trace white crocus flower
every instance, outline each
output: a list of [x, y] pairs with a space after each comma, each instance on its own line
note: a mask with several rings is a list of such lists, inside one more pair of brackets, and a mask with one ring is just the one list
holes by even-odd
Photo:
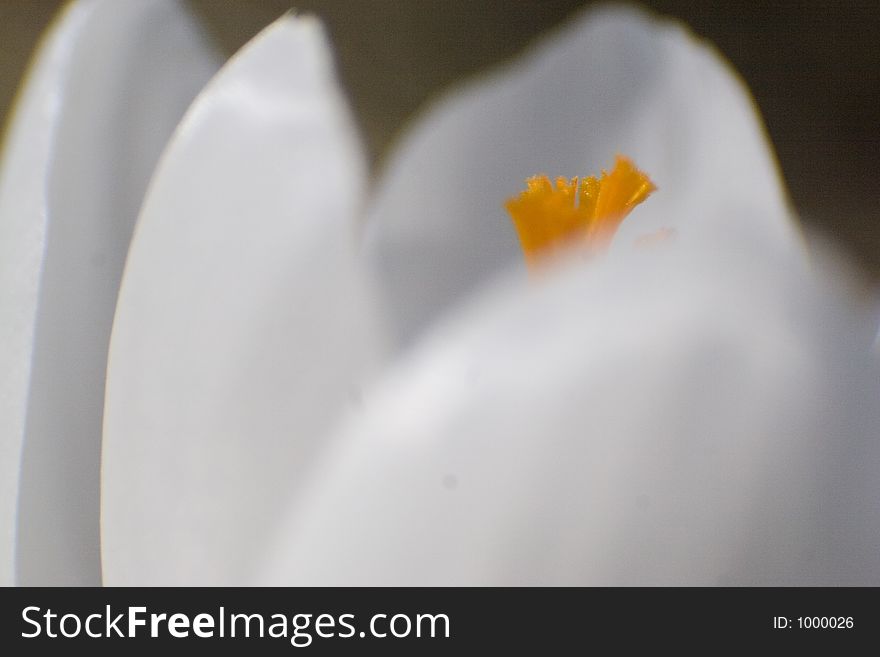
[[[678, 27], [627, 8], [587, 12], [510, 66], [443, 99], [406, 135], [372, 190], [321, 27], [315, 19], [285, 17], [264, 31], [226, 65], [193, 103], [165, 150], [143, 202], [115, 312], [107, 369], [101, 489], [103, 582], [110, 584], [434, 584], [877, 583], [880, 579], [878, 372], [870, 354], [872, 326], [847, 300], [842, 280], [824, 260], [807, 265], [750, 98], [715, 54]], [[102, 380], [78, 378], [106, 362], [102, 351], [70, 352], [67, 335], [90, 341], [89, 307], [64, 296], [66, 279], [81, 270], [79, 255], [108, 239], [100, 226], [81, 234], [73, 256], [65, 240], [83, 218], [52, 197], [22, 220], [18, 207], [42, 198], [47, 177], [74, 175], [72, 161], [52, 157], [65, 131], [50, 133], [36, 162], [19, 154], [40, 130], [15, 127], [0, 200], [4, 253], [29, 253], [22, 266], [0, 268], [0, 313], [20, 319], [4, 356], [18, 368], [2, 389], [12, 420], [3, 429], [5, 573], [13, 570], [10, 547], [16, 539], [19, 581], [73, 580], [98, 552], [88, 553], [92, 509], [29, 503], [97, 489], [93, 427], [68, 426], [72, 407], [101, 415], [100, 399], [80, 400]], [[533, 173], [585, 174], [607, 165], [618, 151], [630, 154], [661, 188], [624, 225], [605, 259], [566, 262], [527, 282], [503, 203]], [[47, 47], [94, 48], [88, 29], [122, 6], [136, 18], [146, 2], [96, 0], [78, 5], [94, 12], [78, 24], [69, 16]], [[53, 78], [37, 70], [22, 115], [72, 84], [63, 69]], [[71, 178], [70, 186], [92, 196], [114, 190], [119, 172], [112, 164], [89, 179]], [[675, 239], [648, 249], [632, 249], [635, 237], [674, 228]], [[78, 150], [104, 162], [115, 135], [97, 136]], [[42, 400], [57, 354], [67, 355], [52, 397]], [[55, 424], [33, 439], [34, 416]], [[71, 278], [70, 286], [84, 296], [94, 283]], [[17, 539], [11, 525], [15, 490], [19, 491]], [[31, 444], [42, 445], [37, 461], [27, 461]], [[82, 317], [78, 333], [62, 322]], [[17, 171], [34, 185], [12, 184]], [[205, 54], [192, 35], [193, 58]], [[81, 547], [79, 563], [64, 548]], [[114, 242], [121, 263], [125, 239]]]

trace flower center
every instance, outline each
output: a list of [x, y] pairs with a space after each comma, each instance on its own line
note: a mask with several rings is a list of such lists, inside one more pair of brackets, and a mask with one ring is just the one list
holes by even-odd
[[539, 264], [550, 254], [569, 245], [579, 245], [593, 252], [605, 249], [623, 219], [656, 188], [647, 175], [637, 169], [628, 158], [618, 155], [611, 173], [603, 170], [600, 179], [590, 176], [583, 179], [558, 177], [555, 189], [546, 174], [527, 178], [525, 190], [505, 203], [505, 207], [511, 216], [529, 267]]

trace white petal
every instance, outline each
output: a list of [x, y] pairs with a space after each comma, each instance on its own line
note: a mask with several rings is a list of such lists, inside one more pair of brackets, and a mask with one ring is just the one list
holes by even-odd
[[286, 17], [269, 27], [229, 62], [191, 108], [158, 169], [140, 219], [125, 274], [111, 345], [105, 420], [102, 513], [104, 581], [111, 584], [236, 584], [253, 568], [278, 507], [287, 503], [329, 425], [356, 392], [360, 379], [379, 357], [379, 338], [366, 281], [354, 253], [355, 220], [362, 201], [365, 182], [364, 158], [336, 80], [323, 29], [315, 19]]
[[619, 239], [627, 243], [639, 235], [665, 227], [686, 230], [696, 223], [715, 222], [719, 230], [753, 216], [756, 229], [770, 241], [787, 245], [795, 240], [776, 168], [751, 99], [738, 78], [711, 47], [694, 39], [683, 27], [626, 7], [605, 7], [585, 13], [509, 67], [461, 88], [438, 103], [412, 128], [390, 158], [370, 212], [370, 252], [382, 277], [401, 339], [409, 341], [440, 312], [505, 265], [521, 262], [520, 248], [502, 203], [523, 188], [525, 178], [542, 172], [552, 176], [587, 175], [611, 166], [616, 152], [627, 154], [654, 179], [660, 189], [624, 223]]
[[880, 377], [867, 360], [872, 331], [827, 289], [756, 239], [730, 242], [716, 248], [684, 241], [671, 249], [606, 261], [594, 267], [573, 268], [527, 290], [517, 285], [437, 331], [367, 400], [362, 417], [348, 424], [281, 527], [259, 583], [283, 585], [557, 585], [880, 584], [880, 504], [880, 447], [876, 439]]
[[107, 343], [127, 245], [148, 179], [159, 153], [190, 101], [216, 68], [216, 59], [187, 13], [176, 2], [137, 0], [85, 0], [71, 4], [59, 19], [35, 60], [8, 136], [0, 190], [0, 469], [0, 583], [11, 584], [15, 567], [19, 584], [99, 584], [99, 453]]

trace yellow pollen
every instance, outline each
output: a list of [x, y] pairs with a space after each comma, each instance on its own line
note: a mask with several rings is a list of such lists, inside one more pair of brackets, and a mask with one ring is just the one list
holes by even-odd
[[553, 252], [568, 245], [577, 244], [591, 251], [603, 250], [607, 246], [623, 219], [656, 188], [647, 175], [637, 169], [627, 157], [618, 155], [611, 173], [603, 170], [600, 179], [592, 176], [580, 180], [576, 177], [567, 180], [563, 177], [557, 178], [555, 189], [546, 174], [527, 178], [525, 190], [505, 203], [505, 207], [512, 217], [528, 266], [537, 265]]

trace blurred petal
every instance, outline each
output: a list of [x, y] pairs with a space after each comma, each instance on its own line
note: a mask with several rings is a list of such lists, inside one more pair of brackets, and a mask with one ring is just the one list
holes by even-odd
[[837, 298], [841, 290], [810, 279], [804, 268], [755, 237], [721, 244], [684, 238], [673, 247], [567, 269], [527, 290], [518, 284], [466, 309], [456, 320], [434, 331], [365, 403], [362, 416], [348, 424], [280, 528], [260, 583], [283, 585], [557, 585], [880, 584], [880, 504], [880, 447], [876, 434], [880, 378], [869, 358], [871, 326]]
[[400, 337], [407, 342], [445, 308], [504, 266], [522, 261], [515, 233], [501, 205], [520, 190], [526, 177], [539, 173], [564, 176], [585, 175], [610, 167], [617, 152], [631, 156], [660, 189], [624, 223], [618, 241], [629, 243], [636, 237], [666, 227], [685, 230], [698, 223], [713, 222], [720, 231], [746, 220], [769, 241], [790, 249], [797, 241], [773, 158], [750, 95], [735, 74], [710, 46], [695, 39], [681, 26], [628, 7], [604, 7], [584, 13], [509, 67], [455, 91], [432, 108], [408, 133], [390, 159], [370, 211], [370, 254], [378, 269]]
[[11, 584], [15, 568], [19, 584], [99, 584], [99, 459], [106, 353], [120, 276], [132, 228], [149, 177], [161, 149], [193, 97], [216, 68], [215, 57], [189, 16], [177, 2], [138, 0], [84, 0], [69, 5], [40, 49], [21, 96], [7, 138], [0, 190], [0, 477], [0, 583]]
[[365, 183], [364, 158], [335, 76], [323, 29], [315, 19], [284, 17], [265, 30], [229, 62], [195, 102], [165, 154], [144, 206], [126, 269], [111, 344], [105, 418], [102, 507], [104, 581], [110, 584], [236, 584], [252, 569], [279, 507], [286, 504], [331, 422], [356, 395], [360, 379], [379, 357], [380, 342], [369, 289], [354, 252], [355, 218], [362, 202]]

